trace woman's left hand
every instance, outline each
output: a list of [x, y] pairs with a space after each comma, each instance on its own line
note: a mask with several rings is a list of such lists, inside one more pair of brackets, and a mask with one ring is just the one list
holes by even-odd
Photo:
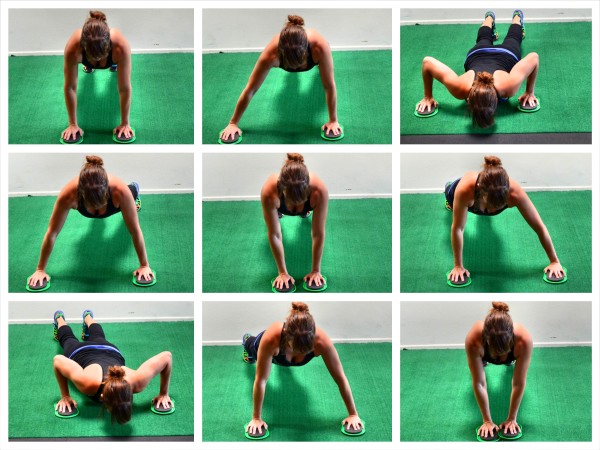
[[343, 425], [349, 425], [345, 427], [348, 429], [359, 430], [360, 430], [364, 425], [358, 415], [351, 415], [342, 421]]
[[520, 432], [520, 428], [516, 421], [517, 420], [506, 420], [500, 425], [500, 429], [505, 433], [514, 434]]
[[312, 272], [308, 274], [304, 277], [304, 281], [306, 281], [308, 285], [313, 284], [319, 287], [323, 285], [325, 281], [323, 277], [319, 271], [312, 271]]
[[148, 266], [141, 266], [140, 268], [136, 269], [133, 273], [136, 277], [138, 281], [144, 280], [146, 281], [150, 281], [153, 279], [154, 275], [150, 267]]
[[341, 127], [337, 121], [331, 121], [325, 124], [324, 124], [322, 128], [325, 132], [326, 133], [330, 130], [332, 131], [335, 136], [339, 136], [342, 132], [342, 131]]
[[133, 130], [131, 128], [129, 124], [121, 124], [114, 129], [113, 132], [117, 137], [118, 138], [125, 139], [129, 139], [134, 136]]
[[528, 106], [533, 107], [537, 106], [538, 102], [538, 100], [533, 93], [529, 93], [525, 92], [525, 93], [521, 95], [518, 99], [520, 105], [523, 106]]
[[564, 276], [564, 271], [560, 263], [558, 262], [551, 262], [544, 270], [548, 277], [553, 275], [558, 278]]
[[155, 407], [161, 407], [161, 406], [166, 409], [172, 408], [173, 404], [168, 394], [164, 395], [159, 394], [159, 395], [153, 398], [152, 402]]

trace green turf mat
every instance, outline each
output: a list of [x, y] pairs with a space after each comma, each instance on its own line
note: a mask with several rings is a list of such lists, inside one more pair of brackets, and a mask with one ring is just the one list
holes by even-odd
[[[526, 23], [527, 36], [522, 45], [522, 56], [534, 51], [540, 55], [540, 65], [535, 90], [536, 96], [540, 97], [541, 110], [532, 115], [517, 111], [517, 98], [526, 90], [524, 82], [518, 94], [505, 103], [499, 105], [496, 115], [496, 126], [485, 130], [472, 126], [465, 101], [453, 98], [441, 83], [434, 80], [433, 93], [439, 104], [439, 114], [432, 118], [421, 119], [414, 116], [415, 105], [423, 98], [423, 83], [421, 75], [421, 64], [424, 56], [431, 56], [445, 63], [459, 75], [464, 73], [464, 60], [469, 49], [474, 46], [479, 25], [453, 25], [401, 26], [401, 135], [436, 134], [582, 132], [592, 132], [591, 110], [591, 59], [592, 42], [590, 22], [567, 22], [563, 23]], [[501, 43], [507, 32], [510, 24], [497, 24]], [[569, 108], [568, 104], [580, 106], [576, 108]]]
[[516, 207], [508, 209], [497, 216], [489, 217], [476, 215], [469, 213], [464, 233], [463, 259], [465, 268], [471, 272], [472, 285], [458, 290], [447, 285], [445, 273], [453, 267], [453, 256], [450, 239], [452, 213], [444, 208], [444, 194], [401, 194], [401, 292], [453, 292], [461, 294], [472, 292], [532, 292], [555, 293], [591, 292], [592, 283], [591, 210], [591, 191], [563, 191], [557, 192], [532, 192], [528, 194], [548, 229], [560, 261], [568, 270], [568, 281], [557, 286], [543, 282], [543, 270], [548, 264], [548, 259], [535, 233], [524, 220]]
[[[321, 268], [328, 281], [328, 289], [321, 294], [336, 292], [391, 292], [391, 199], [362, 199], [358, 200], [330, 200], [327, 221], [327, 232]], [[260, 202], [254, 201], [226, 202], [203, 202], [202, 224], [203, 234], [203, 292], [271, 292], [270, 280], [277, 275], [277, 269], [269, 246]], [[312, 216], [307, 219], [285, 215], [281, 220], [282, 233], [288, 272], [296, 279], [296, 284], [301, 287], [303, 277], [311, 271], [311, 232]]]
[[[136, 287], [132, 282], [132, 272], [139, 267], [139, 262], [129, 233], [120, 213], [105, 219], [89, 219], [82, 216], [76, 211], [71, 211], [63, 228], [57, 239], [46, 271], [52, 278], [49, 292], [194, 292], [194, 217], [193, 194], [157, 194], [147, 195], [141, 194], [143, 205], [139, 213], [140, 226], [143, 232], [149, 262], [157, 277], [157, 284], [147, 288]], [[42, 243], [56, 197], [16, 197], [9, 199], [9, 292], [25, 292], [26, 280], [36, 269]]]
[[[282, 367], [273, 365], [267, 386], [263, 409], [263, 419], [268, 424], [271, 434], [268, 441], [391, 441], [392, 431], [391, 343], [378, 343], [374, 344], [336, 344], [336, 348], [350, 384], [358, 413], [366, 423], [366, 434], [362, 437], [348, 437], [340, 432], [340, 423], [348, 414], [337, 387], [321, 358], [316, 358], [304, 367]], [[203, 358], [202, 399], [203, 441], [245, 441], [244, 426], [252, 417], [252, 392], [256, 365], [248, 365], [242, 361], [242, 346], [203, 346]]]
[[[174, 54], [132, 55], [132, 72], [131, 76], [132, 92], [130, 116], [131, 127], [135, 128], [137, 138], [134, 144], [194, 144], [194, 67], [193, 54]], [[9, 58], [9, 144], [58, 144], [62, 132], [68, 124], [63, 88], [63, 56], [23, 56]], [[80, 64], [78, 79], [78, 123], [84, 132], [84, 144], [113, 144], [112, 131], [121, 121], [116, 74], [106, 70], [97, 70], [90, 74], [84, 73]]]
[[[243, 144], [291, 144], [295, 143], [332, 145], [341, 144], [392, 144], [391, 110], [392, 106], [391, 81], [391, 51], [374, 51], [333, 52], [337, 98], [338, 121], [344, 128], [345, 137], [339, 141], [327, 141], [321, 138], [320, 129], [328, 120], [327, 106], [318, 68], [302, 73], [289, 73], [279, 69], [272, 69], [258, 92], [254, 96], [239, 125], [243, 133]], [[258, 57], [259, 53], [236, 53], [232, 54], [203, 54], [203, 108], [202, 139], [204, 144], [216, 144], [220, 131], [227, 126], [239, 97], [245, 86]]]
[[[470, 374], [466, 360], [465, 351], [461, 350], [407, 350], [401, 352], [401, 441], [476, 441], [475, 429], [482, 424], [481, 414], [474, 396]], [[522, 442], [547, 441], [591, 441], [592, 417], [592, 374], [591, 347], [562, 347], [558, 348], [534, 348], [527, 379], [527, 385], [517, 418], [518, 423], [524, 427]], [[485, 369], [492, 418], [498, 426], [506, 419], [509, 408], [512, 377], [514, 366], [501, 366], [488, 365]]]
[[[127, 367], [136, 369], [147, 359], [165, 350], [171, 351], [173, 358], [173, 365], [169, 393], [177, 404], [177, 409], [172, 415], [160, 416], [150, 412], [151, 401], [159, 393], [160, 376], [155, 377], [144, 391], [134, 395], [132, 420], [125, 425], [111, 424], [110, 414], [80, 392], [70, 382], [70, 392], [80, 411], [80, 416], [69, 420], [61, 420], [54, 415], [53, 406], [60, 398], [60, 393], [53, 370], [53, 357], [57, 354], [62, 354], [62, 348], [53, 338], [52, 317], [46, 325], [9, 325], [8, 377], [9, 381], [8, 432], [9, 438], [55, 438], [101, 436], [173, 436], [194, 434], [194, 355], [193, 322], [162, 322], [112, 323], [102, 324], [108, 341], [116, 345], [124, 355]], [[80, 334], [82, 318], [68, 318], [76, 337]]]

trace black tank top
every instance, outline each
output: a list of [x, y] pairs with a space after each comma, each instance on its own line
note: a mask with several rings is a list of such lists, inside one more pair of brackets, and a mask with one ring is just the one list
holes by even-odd
[[306, 215], [308, 212], [313, 211], [313, 209], [310, 204], [310, 196], [304, 204], [302, 211], [298, 212], [293, 212], [288, 209], [285, 203], [285, 199], [282, 194], [280, 197], [280, 205], [278, 209], [277, 209], [279, 213], [290, 216]]
[[112, 196], [109, 187], [109, 193], [108, 200], [105, 213], [100, 215], [94, 215], [89, 212], [86, 208], [84, 202], [82, 198], [79, 199], [77, 210], [83, 216], [88, 218], [99, 219], [103, 219], [113, 215], [121, 211], [121, 210], [114, 205], [112, 201]]
[[102, 369], [102, 383], [95, 394], [88, 397], [97, 402], [100, 402], [100, 395], [102, 394], [104, 383], [109, 367], [125, 365], [125, 359], [117, 348], [112, 345], [103, 345], [91, 344], [88, 346], [80, 347], [71, 354], [69, 358], [77, 363], [84, 369], [92, 364], [99, 364]]
[[483, 361], [496, 365], [511, 365], [517, 359], [514, 355], [514, 346], [509, 352], [505, 361], [496, 360], [491, 357], [487, 343], [484, 342], [484, 350]]
[[282, 366], [290, 367], [295, 366], [302, 366], [307, 364], [311, 360], [315, 357], [314, 351], [309, 352], [311, 353], [306, 354], [303, 360], [299, 362], [291, 362], [286, 358], [285, 349], [284, 337], [285, 321], [282, 328], [280, 343], [280, 349], [278, 355], [273, 357], [272, 362], [277, 365]]

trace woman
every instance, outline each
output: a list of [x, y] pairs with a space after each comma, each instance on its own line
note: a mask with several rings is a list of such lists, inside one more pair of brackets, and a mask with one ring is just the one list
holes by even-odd
[[463, 282], [470, 274], [463, 264], [463, 235], [468, 213], [491, 216], [499, 214], [507, 208], [516, 207], [529, 225], [536, 233], [551, 263], [543, 270], [548, 277], [563, 278], [565, 273], [556, 254], [548, 231], [535, 207], [521, 186], [513, 179], [509, 177], [502, 165], [500, 158], [493, 156], [485, 156], [483, 170], [479, 172], [468, 172], [460, 179], [447, 183], [445, 190], [446, 206], [453, 214], [451, 233], [451, 240], [454, 257], [454, 267], [447, 278], [452, 282]]
[[172, 355], [167, 350], [147, 360], [136, 371], [125, 366], [125, 359], [117, 347], [106, 340], [101, 324], [95, 323], [91, 309], [83, 311], [82, 342], [78, 341], [71, 328], [67, 323], [63, 312], [59, 310], [54, 313], [54, 339], [59, 342], [64, 351], [63, 355], [55, 355], [54, 360], [54, 371], [61, 393], [61, 399], [56, 406], [56, 410], [63, 415], [70, 415], [77, 407], [77, 403], [70, 397], [68, 380], [70, 380], [79, 391], [95, 401], [103, 404], [111, 414], [111, 420], [125, 425], [131, 418], [133, 394], [142, 392], [156, 375], [160, 374], [160, 392], [152, 401], [153, 407], [162, 411], [175, 408], [168, 394], [172, 365]]
[[492, 126], [498, 102], [517, 94], [522, 83], [527, 80], [525, 93], [517, 99], [523, 109], [536, 109], [538, 102], [534, 92], [539, 63], [538, 53], [530, 53], [521, 60], [521, 43], [525, 33], [523, 22], [523, 11], [515, 10], [513, 14], [513, 22], [502, 45], [494, 46], [492, 42], [498, 38], [495, 26], [495, 14], [490, 11], [486, 13], [484, 21], [478, 32], [476, 45], [468, 51], [464, 66], [466, 72], [459, 76], [451, 69], [440, 61], [428, 56], [423, 59], [422, 74], [424, 85], [424, 98], [417, 104], [416, 112], [427, 115], [438, 106], [433, 97], [433, 82], [434, 78], [443, 84], [456, 99], [466, 99], [472, 116], [473, 123], [485, 128]]
[[343, 368], [336, 350], [327, 334], [321, 329], [315, 326], [314, 320], [306, 304], [299, 302], [293, 302], [291, 310], [285, 322], [275, 322], [255, 337], [245, 333], [243, 340], [244, 351], [243, 356], [245, 361], [250, 364], [257, 363], [253, 392], [253, 417], [245, 430], [251, 435], [263, 432], [268, 427], [262, 418], [262, 408], [266, 385], [269, 377], [272, 364], [283, 366], [301, 366], [307, 364], [311, 359], [321, 356], [328, 370], [338, 387], [349, 416], [342, 422], [348, 432], [363, 430], [363, 424], [357, 413], [349, 383], [344, 373]]
[[518, 435], [521, 430], [517, 422], [517, 416], [520, 404], [525, 390], [527, 373], [531, 359], [533, 344], [531, 336], [527, 330], [521, 324], [514, 324], [509, 314], [509, 307], [503, 302], [493, 302], [492, 307], [485, 320], [476, 322], [466, 336], [465, 345], [468, 363], [471, 374], [474, 393], [484, 422], [478, 430], [478, 435], [485, 440], [490, 440], [496, 437], [498, 429], [491, 416], [484, 368], [488, 363], [498, 365], [514, 365], [509, 412], [506, 420], [500, 424], [500, 431], [508, 436]]
[[97, 156], [87, 156], [79, 175], [66, 184], [58, 195], [49, 223], [47, 231], [44, 237], [37, 269], [28, 280], [28, 284], [32, 289], [43, 285], [51, 278], [45, 271], [56, 240], [66, 220], [70, 210], [76, 210], [84, 216], [90, 218], [103, 219], [120, 212], [131, 236], [141, 266], [133, 272], [137, 277], [138, 282], [149, 282], [155, 277], [148, 262], [143, 234], [139, 224], [137, 212], [141, 206], [141, 202], [139, 198], [139, 187], [136, 182], [128, 186], [116, 177], [108, 174], [103, 167], [103, 160]]
[[90, 11], [89, 17], [84, 24], [82, 29], [77, 29], [68, 40], [64, 52], [64, 93], [69, 122], [69, 126], [62, 132], [62, 139], [67, 142], [77, 140], [84, 134], [78, 125], [77, 116], [77, 100], [78, 64], [83, 64], [84, 73], [92, 73], [94, 69], [110, 69], [117, 72], [118, 88], [120, 102], [121, 122], [112, 132], [119, 140], [130, 140], [134, 135], [129, 122], [131, 99], [131, 50], [127, 39], [117, 30], [108, 28], [105, 14], [99, 11]]
[[281, 32], [270, 41], [260, 55], [246, 85], [239, 98], [232, 116], [228, 125], [221, 134], [221, 139], [225, 141], [237, 140], [242, 133], [238, 125], [253, 96], [259, 89], [272, 68], [280, 68], [289, 72], [301, 72], [311, 70], [314, 66], [318, 66], [326, 98], [329, 120], [322, 128], [327, 136], [336, 137], [340, 135], [342, 131], [337, 118], [337, 95], [334, 77], [334, 66], [330, 47], [326, 39], [314, 29], [305, 29], [303, 17], [289, 14], [288, 20]]
[[297, 153], [288, 153], [287, 158], [279, 174], [274, 174], [269, 177], [264, 184], [261, 191], [261, 200], [263, 215], [267, 228], [269, 244], [278, 269], [278, 275], [275, 279], [273, 286], [278, 290], [289, 289], [295, 283], [295, 279], [288, 273], [285, 261], [281, 230], [279, 219], [282, 215], [300, 216], [306, 218], [313, 212], [312, 225], [312, 271], [303, 278], [307, 284], [318, 287], [323, 286], [325, 280], [321, 273], [321, 262], [325, 240], [325, 227], [328, 209], [328, 191], [323, 181], [314, 174], [309, 172], [304, 162], [303, 156]]

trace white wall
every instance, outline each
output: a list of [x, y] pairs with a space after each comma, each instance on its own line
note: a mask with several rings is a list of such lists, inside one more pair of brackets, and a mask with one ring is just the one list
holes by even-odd
[[392, 49], [392, 9], [301, 9], [291, 7], [283, 9], [202, 9], [202, 44], [203, 52], [261, 52], [268, 42], [279, 33], [286, 22], [289, 14], [301, 15], [305, 22], [305, 27], [315, 29], [327, 39], [333, 50], [376, 49]]
[[591, 345], [592, 337], [592, 302], [571, 301], [512, 301], [495, 296], [489, 302], [441, 301], [403, 301], [400, 305], [401, 348], [464, 348], [464, 341], [467, 333], [476, 321], [483, 320], [491, 308], [491, 301], [503, 301], [508, 304], [513, 322], [522, 324], [531, 333], [535, 346], [542, 346]]
[[[331, 198], [391, 197], [392, 189], [392, 159], [390, 153], [346, 153], [342, 154], [320, 153], [304, 153], [305, 163], [309, 170], [321, 178], [327, 186]], [[286, 158], [286, 153], [204, 153], [202, 161], [202, 182], [203, 200], [259, 200], [262, 186], [270, 174], [279, 172]]]
[[[104, 166], [108, 173], [116, 176], [127, 183], [134, 181], [138, 182], [142, 194], [153, 193], [192, 193], [194, 188], [194, 154], [187, 153], [99, 153], [104, 161]], [[22, 153], [10, 152], [8, 156], [8, 184], [9, 196], [42, 195], [56, 195], [68, 181], [78, 175], [85, 160], [85, 154], [65, 153]]]
[[[499, 157], [510, 177], [516, 180], [527, 191], [541, 190], [592, 190], [592, 159], [590, 153], [492, 153]], [[448, 153], [402, 153], [400, 159], [400, 184], [402, 193], [438, 193], [443, 191], [444, 186], [447, 181], [452, 181], [462, 176], [468, 171], [481, 171], [484, 156], [491, 153]]]
[[164, 302], [144, 301], [131, 301], [132, 294], [128, 294], [122, 297], [127, 297], [130, 301], [108, 301], [104, 299], [97, 301], [92, 300], [80, 301], [36, 301], [32, 300], [22, 301], [12, 301], [8, 303], [8, 324], [26, 323], [33, 324], [47, 324], [51, 326], [54, 312], [59, 309], [64, 312], [67, 322], [77, 327], [81, 326], [82, 312], [86, 309], [91, 309], [94, 313], [94, 317], [99, 323], [118, 322], [163, 321], [194, 321], [194, 302], [168, 301]]
[[[425, 24], [458, 23], [481, 23], [486, 10], [484, 5], [482, 8], [449, 8], [419, 9], [401, 8], [400, 12], [401, 20], [401, 25], [413, 25], [416, 23]], [[573, 9], [523, 8], [526, 22], [552, 22], [575, 21], [591, 21], [592, 12], [591, 9]], [[510, 23], [512, 18], [513, 9], [494, 9], [497, 23]]]
[[[392, 309], [391, 302], [372, 301], [310, 301], [310, 293], [301, 297], [296, 295], [293, 301], [302, 301], [307, 304], [317, 326], [323, 329], [334, 342], [359, 342], [392, 341]], [[287, 301], [282, 300], [280, 295], [276, 301], [251, 301], [229, 302], [204, 301], [202, 308], [202, 333], [203, 345], [240, 345], [243, 334], [247, 332], [255, 334], [265, 329], [273, 322], [285, 320], [291, 307], [291, 300]]]
[[109, 27], [119, 29], [129, 42], [133, 53], [194, 52], [194, 14], [193, 9], [106, 9], [91, 6], [85, 9], [10, 9], [8, 14], [9, 34], [8, 50], [10, 54], [17, 55], [62, 54], [67, 41], [75, 30], [82, 27], [91, 9], [99, 9], [105, 13]]

